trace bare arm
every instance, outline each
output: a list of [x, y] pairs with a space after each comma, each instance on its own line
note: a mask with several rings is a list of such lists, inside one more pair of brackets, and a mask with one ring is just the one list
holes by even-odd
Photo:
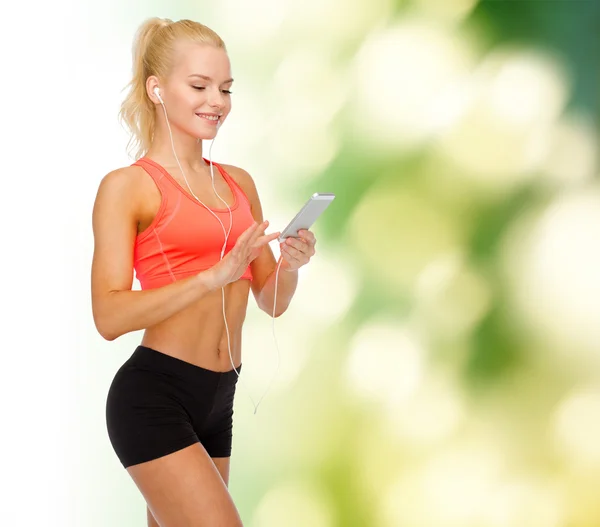
[[[290, 271], [280, 268], [278, 276], [275, 268], [270, 274], [268, 274], [256, 298], [259, 308], [270, 316], [278, 317], [287, 310], [295, 293], [298, 282], [298, 270]], [[275, 279], [277, 275], [277, 298], [275, 302]], [[277, 309], [273, 312], [274, 304]]]
[[198, 300], [217, 287], [209, 277], [208, 270], [165, 286], [145, 291], [132, 291], [133, 271], [133, 250], [137, 229], [135, 176], [130, 167], [112, 171], [104, 177], [99, 186], [94, 206], [92, 218], [94, 237], [94, 251], [91, 274], [92, 310], [96, 328], [103, 338], [111, 341], [126, 333], [152, 326], [168, 318]]
[[212, 290], [205, 279], [206, 272], [202, 272], [197, 275], [192, 276], [155, 289], [140, 291], [125, 290], [115, 291], [109, 291], [94, 314], [97, 329], [104, 338], [111, 341], [126, 333], [147, 328], [165, 320], [199, 299]]
[[[251, 265], [253, 278], [251, 286], [258, 307], [268, 315], [272, 317], [274, 302], [276, 306], [275, 317], [278, 317], [287, 310], [296, 291], [298, 280], [298, 271], [287, 271], [280, 267], [277, 286], [277, 298], [276, 303], [274, 298], [275, 280], [277, 262], [270, 247], [266, 245]], [[252, 215], [257, 222], [263, 222], [263, 215], [262, 204], [254, 180], [248, 172], [238, 167], [231, 165], [221, 165], [226, 167], [227, 172], [234, 177], [246, 194], [250, 202]]]

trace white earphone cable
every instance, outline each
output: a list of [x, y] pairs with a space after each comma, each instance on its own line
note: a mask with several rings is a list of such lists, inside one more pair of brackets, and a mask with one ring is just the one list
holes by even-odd
[[[225, 237], [225, 242], [221, 251], [221, 260], [223, 258], [232, 225], [232, 215], [231, 210], [226, 202], [218, 193], [214, 185], [214, 179], [213, 166], [211, 152], [215, 137], [211, 142], [209, 149], [209, 157], [211, 176], [213, 189], [215, 193], [228, 209], [230, 218], [229, 229], [227, 233], [223, 224], [219, 217], [195, 195], [190, 186], [176, 154], [171, 130], [164, 102], [158, 92], [156, 93], [162, 105], [171, 140], [172, 149], [178, 165], [182, 173], [188, 187], [192, 195], [218, 220], [222, 227]], [[272, 319], [273, 325], [273, 334], [277, 351], [278, 358], [276, 371], [267, 388], [259, 400], [258, 404], [255, 404], [248, 390], [248, 394], [255, 408], [254, 415], [257, 412], [258, 406], [271, 387], [272, 384], [278, 373], [280, 361], [280, 353], [275, 334], [275, 319], [277, 292], [277, 287], [279, 270], [282, 262], [281, 255], [276, 269], [275, 283], [274, 302]], [[231, 349], [230, 336], [226, 317], [225, 304], [224, 287], [222, 287], [222, 299], [223, 317], [227, 334], [229, 355], [232, 366], [238, 377], [243, 382], [239, 372], [235, 367], [231, 353]], [[217, 131], [219, 125], [217, 123]]]

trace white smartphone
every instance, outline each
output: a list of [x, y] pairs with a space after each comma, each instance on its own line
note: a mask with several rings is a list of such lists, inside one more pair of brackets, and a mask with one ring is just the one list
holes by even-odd
[[329, 193], [314, 193], [305, 204], [302, 208], [280, 234], [278, 238], [278, 242], [282, 242], [289, 237], [299, 237], [298, 230], [304, 229], [308, 230], [334, 199], [336, 195]]

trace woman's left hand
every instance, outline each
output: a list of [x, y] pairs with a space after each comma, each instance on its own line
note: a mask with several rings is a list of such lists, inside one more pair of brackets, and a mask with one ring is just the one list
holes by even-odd
[[313, 233], [308, 230], [302, 229], [298, 231], [299, 238], [289, 237], [283, 242], [280, 243], [281, 256], [283, 260], [281, 264], [281, 268], [286, 271], [294, 271], [298, 269], [309, 262], [311, 257], [315, 255], [315, 249], [316, 239]]

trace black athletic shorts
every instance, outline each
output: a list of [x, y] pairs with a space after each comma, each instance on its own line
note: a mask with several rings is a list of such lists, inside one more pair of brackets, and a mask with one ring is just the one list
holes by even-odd
[[[106, 403], [106, 420], [109, 439], [121, 463], [125, 467], [148, 461], [174, 452], [199, 441], [211, 457], [230, 457], [232, 448], [233, 410], [234, 395], [238, 376], [235, 370], [220, 372], [209, 370], [145, 346], [139, 345], [128, 360], [119, 368], [109, 388]], [[235, 368], [241, 373], [241, 365]]]

